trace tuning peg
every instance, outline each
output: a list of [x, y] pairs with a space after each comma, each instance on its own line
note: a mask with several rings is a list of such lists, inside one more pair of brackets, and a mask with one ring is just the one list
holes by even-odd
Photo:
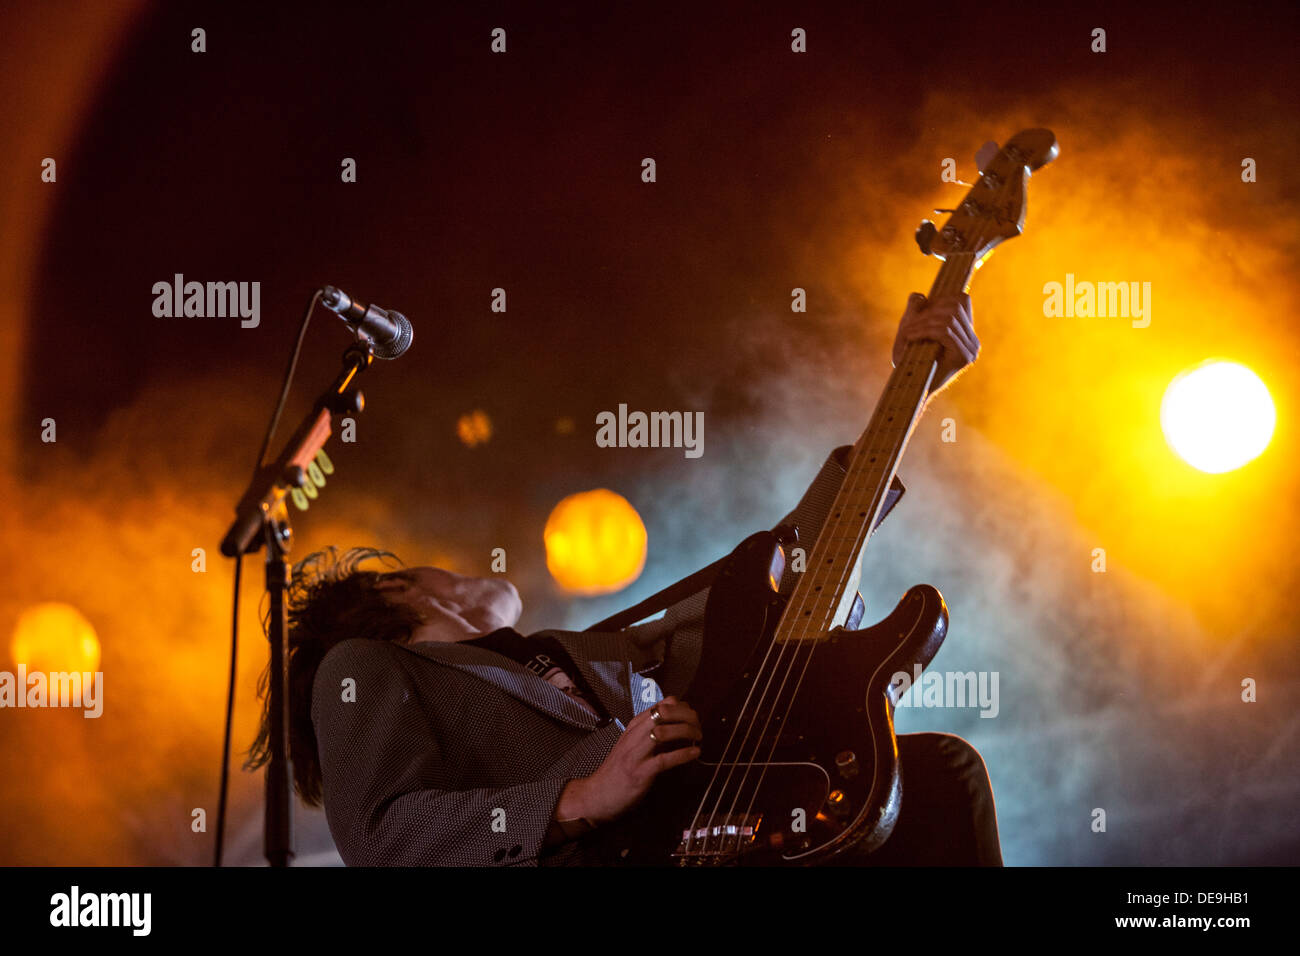
[[998, 153], [1000, 149], [999, 145], [994, 141], [988, 141], [979, 149], [975, 155], [976, 164], [981, 173], [991, 163]]
[[915, 236], [916, 241], [920, 249], [924, 255], [931, 255], [931, 244], [937, 232], [935, 224], [931, 220], [925, 219], [921, 224], [916, 231]]

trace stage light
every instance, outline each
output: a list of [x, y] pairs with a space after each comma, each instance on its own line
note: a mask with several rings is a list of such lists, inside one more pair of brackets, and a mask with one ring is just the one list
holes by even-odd
[[457, 435], [461, 442], [468, 447], [474, 447], [488, 442], [492, 435], [492, 423], [490, 418], [484, 411], [477, 409], [459, 417], [457, 424]]
[[588, 596], [618, 591], [636, 579], [644, 568], [647, 546], [647, 533], [643, 521], [633, 506], [623, 497], [606, 489], [596, 489], [565, 497], [554, 507], [545, 525], [544, 538], [548, 571], [559, 585], [568, 592]]
[[56, 672], [96, 672], [99, 667], [101, 648], [93, 626], [76, 608], [64, 603], [49, 602], [30, 606], [19, 615], [10, 645], [11, 656], [15, 663], [24, 665], [29, 671]]
[[1269, 443], [1275, 426], [1276, 414], [1271, 397], [1263, 381], [1250, 369], [1238, 363], [1220, 360], [1209, 360], [1179, 374], [1166, 389], [1160, 412], [1162, 430], [1171, 449], [1187, 463], [1204, 472], [1216, 474], [1239, 468], [1262, 453]]

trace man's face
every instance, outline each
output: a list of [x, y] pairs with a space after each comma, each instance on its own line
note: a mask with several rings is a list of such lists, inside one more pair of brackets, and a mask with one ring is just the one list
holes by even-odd
[[523, 609], [516, 587], [503, 578], [468, 577], [434, 567], [416, 567], [388, 573], [382, 576], [377, 586], [389, 602], [413, 606], [421, 615], [422, 623], [412, 635], [412, 642], [458, 642], [478, 637], [503, 627], [514, 627]]

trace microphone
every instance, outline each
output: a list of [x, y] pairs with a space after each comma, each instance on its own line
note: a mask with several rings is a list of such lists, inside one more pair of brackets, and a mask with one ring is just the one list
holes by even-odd
[[333, 286], [326, 286], [321, 291], [322, 304], [339, 315], [346, 324], [372, 344], [375, 358], [390, 360], [401, 356], [413, 342], [413, 329], [408, 319], [398, 312], [359, 302]]

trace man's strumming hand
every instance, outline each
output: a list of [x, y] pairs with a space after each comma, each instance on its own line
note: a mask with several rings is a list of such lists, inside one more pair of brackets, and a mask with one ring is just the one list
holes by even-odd
[[[670, 695], [632, 719], [602, 764], [591, 776], [571, 781], [562, 793], [556, 813], [556, 820], [585, 819], [597, 826], [617, 818], [635, 805], [646, 795], [657, 776], [666, 770], [698, 759], [701, 749], [693, 743], [702, 739], [701, 719], [689, 705]], [[665, 751], [660, 745], [691, 741], [691, 746]]]

